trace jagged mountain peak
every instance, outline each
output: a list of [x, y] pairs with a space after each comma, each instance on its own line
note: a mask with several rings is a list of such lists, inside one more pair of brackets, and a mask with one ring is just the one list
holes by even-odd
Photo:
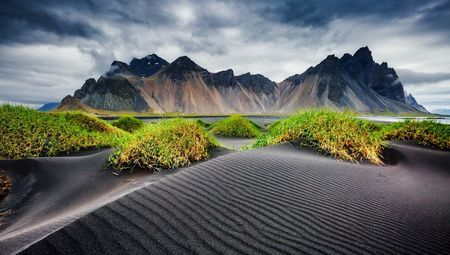
[[228, 76], [233, 76], [234, 78], [235, 74], [234, 76], [234, 71], [231, 69], [225, 69], [227, 70], [223, 70], [216, 73], [216, 74], [220, 74]]
[[374, 64], [374, 59], [373, 61], [372, 53], [368, 47], [368, 45], [357, 50], [353, 56], [353, 60], [358, 62], [364, 66], [365, 67], [369, 67]]
[[355, 52], [356, 53], [352, 56], [356, 57], [361, 56], [371, 56], [372, 52], [370, 50], [368, 46], [365, 46], [360, 48]]
[[163, 59], [161, 58], [156, 54], [152, 53], [154, 54], [150, 54], [144, 57], [144, 58], [149, 59]]
[[[73, 95], [81, 102], [96, 109], [145, 111], [149, 108], [156, 112], [169, 112], [173, 111], [205, 113], [256, 112], [292, 112], [299, 108], [322, 106], [340, 108], [350, 108], [364, 112], [377, 112], [382, 111], [403, 112], [426, 111], [413, 97], [405, 92], [402, 84], [394, 69], [384, 62], [380, 64], [374, 62], [370, 50], [367, 46], [359, 49], [353, 55], [346, 53], [340, 59], [334, 55], [329, 55], [316, 65], [309, 68], [303, 73], [291, 76], [279, 84], [274, 82], [260, 74], [244, 73], [236, 76], [232, 69], [212, 73], [197, 64], [187, 56], [181, 56], [170, 64], [153, 53], [140, 59], [134, 58], [129, 65], [120, 61], [115, 61], [110, 65], [114, 75], [102, 77], [98, 80], [90, 79]], [[153, 75], [151, 79], [139, 79], [135, 76], [146, 77]]]
[[141, 77], [148, 77], [154, 74], [169, 64], [167, 61], [155, 54], [150, 54], [140, 59], [134, 58], [132, 60], [129, 65], [129, 70], [134, 74]]
[[244, 78], [247, 78], [262, 79], [272, 82], [274, 82], [263, 75], [261, 74], [253, 74], [249, 72], [247, 72], [245, 73], [237, 76], [235, 77], [240, 79]]
[[127, 66], [129, 65], [121, 61], [115, 60], [111, 63], [111, 66], [125, 67], [129, 67]]
[[253, 91], [257, 93], [263, 92], [263, 93], [268, 95], [269, 94], [274, 93], [276, 87], [276, 83], [275, 82], [260, 74], [252, 74], [248, 72], [237, 76], [236, 75], [236, 80], [245, 87], [249, 88]]
[[198, 73], [208, 73], [208, 71], [198, 65], [188, 57], [186, 56], [181, 56], [168, 65], [162, 72], [162, 75], [166, 76], [174, 80], [175, 81], [182, 81], [186, 79], [185, 75], [189, 73], [195, 72]]
[[422, 105], [418, 104], [416, 100], [413, 96], [413, 95], [409, 93], [405, 90], [404, 92], [405, 98], [405, 102], [410, 106], [420, 111], [424, 112], [428, 112]]
[[110, 68], [107, 72], [102, 75], [102, 77], [109, 77], [120, 74], [129, 74], [129, 71], [128, 66], [125, 62], [115, 60], [111, 63]]
[[[235, 87], [237, 84], [237, 82], [232, 69], [226, 69], [228, 70], [223, 70], [216, 73], [211, 73], [211, 81], [214, 86], [219, 87]], [[206, 77], [205, 81], [208, 83], [208, 79]]]
[[333, 53], [332, 55], [328, 55], [317, 67], [319, 67], [324, 71], [332, 71], [328, 69], [333, 69], [337, 67], [339, 59]]
[[173, 68], [182, 69], [180, 70], [187, 71], [202, 71], [206, 70], [198, 65], [192, 60], [188, 57], [186, 56], [182, 56], [178, 58], [170, 64], [168, 69]]

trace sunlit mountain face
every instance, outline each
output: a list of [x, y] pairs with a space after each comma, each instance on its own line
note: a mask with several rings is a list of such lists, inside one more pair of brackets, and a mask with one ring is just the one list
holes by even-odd
[[[102, 110], [162, 113], [173, 112], [208, 114], [219, 113], [292, 113], [301, 108], [324, 107], [339, 109], [352, 109], [360, 112], [373, 113], [387, 112], [394, 113], [409, 113], [428, 112], [423, 106], [419, 105], [413, 96], [407, 93], [394, 69], [389, 67], [386, 62], [379, 64], [374, 61], [369, 47], [362, 47], [353, 55], [345, 54], [340, 58], [333, 55], [327, 57], [317, 65], [309, 68], [301, 74], [295, 74], [278, 83], [260, 74], [247, 73], [236, 76], [232, 69], [216, 72], [210, 72], [186, 56], [179, 57], [170, 64], [155, 54], [150, 56], [157, 61], [148, 61], [150, 57], [145, 57], [140, 60], [134, 58], [129, 65], [119, 61], [114, 61], [109, 70], [97, 80], [93, 78], [88, 79], [81, 88], [75, 91], [74, 95], [65, 97], [61, 104], [61, 109], [84, 109], [88, 107]], [[139, 60], [141, 68], [133, 68]], [[145, 73], [141, 70], [152, 70]]]

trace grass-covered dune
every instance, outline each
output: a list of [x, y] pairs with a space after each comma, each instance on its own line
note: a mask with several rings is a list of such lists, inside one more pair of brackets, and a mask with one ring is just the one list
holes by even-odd
[[123, 116], [118, 119], [111, 122], [111, 125], [126, 131], [129, 132], [133, 132], [139, 129], [144, 126], [144, 121], [141, 120], [130, 116]]
[[162, 168], [176, 168], [188, 165], [192, 162], [208, 158], [211, 148], [218, 146], [217, 141], [207, 133], [207, 131], [194, 120], [178, 119], [163, 120], [163, 121], [153, 124], [147, 124], [136, 132], [132, 141], [120, 147], [110, 159], [110, 162], [113, 167], [119, 170], [139, 168], [144, 168], [152, 171], [156, 171]]
[[0, 109], [0, 158], [14, 159], [43, 156], [50, 156], [92, 148], [112, 147], [117, 149], [110, 159], [110, 164], [119, 170], [138, 168], [145, 168], [153, 171], [163, 168], [175, 168], [189, 165], [191, 162], [207, 158], [211, 148], [218, 146], [218, 142], [210, 134], [238, 137], [258, 137], [256, 142], [249, 148], [263, 147], [288, 141], [298, 141], [303, 145], [330, 154], [337, 158], [351, 161], [368, 160], [376, 164], [382, 164], [382, 153], [387, 140], [410, 140], [418, 144], [444, 149], [450, 149], [450, 126], [430, 121], [407, 121], [399, 123], [381, 125], [357, 118], [355, 113], [334, 111], [325, 109], [305, 111], [273, 123], [268, 129], [266, 133], [262, 133], [257, 125], [242, 116], [236, 115], [214, 123], [207, 129], [207, 124], [197, 120], [179, 119], [164, 120], [157, 123], [148, 124], [131, 117], [123, 117], [110, 124], [93, 116], [78, 112], [66, 112], [50, 113], [40, 112], [21, 106], [2, 105]]
[[233, 115], [229, 117], [214, 123], [210, 126], [210, 130], [213, 134], [222, 136], [233, 137], [240, 137], [253, 138], [259, 136], [261, 133], [260, 128], [256, 124], [251, 121], [240, 115]]
[[[112, 125], [95, 117], [78, 112], [64, 112], [52, 113], [40, 112], [21, 106], [2, 105], [0, 109], [0, 156], [6, 158], [13, 159], [44, 156], [52, 156], [67, 152], [72, 152], [84, 149], [95, 148], [113, 147], [117, 149], [110, 159], [110, 164], [118, 170], [138, 168], [146, 168], [153, 171], [162, 168], [175, 168], [187, 165], [194, 161], [207, 158], [212, 147], [218, 146], [217, 141], [200, 125], [194, 120], [177, 119], [165, 120], [152, 124], [145, 124], [140, 121], [130, 117], [122, 117]], [[117, 126], [133, 133], [131, 134], [113, 126]]]
[[378, 127], [371, 122], [355, 118], [354, 114], [322, 109], [305, 111], [293, 116], [278, 121], [269, 126], [267, 133], [260, 136], [252, 147], [261, 147], [280, 143], [288, 141], [300, 141], [302, 145], [330, 154], [338, 158], [351, 161], [368, 160], [376, 164], [382, 163], [381, 154], [384, 144], [379, 134], [375, 132]]
[[450, 125], [440, 123], [430, 120], [419, 121], [413, 120], [404, 120], [406, 121], [390, 124], [384, 125], [380, 132], [381, 132], [383, 138], [389, 140], [408, 140], [421, 145], [438, 148], [441, 149], [450, 150]]
[[114, 147], [130, 138], [128, 134], [93, 116], [77, 112], [46, 113], [20, 106], [2, 105], [0, 108], [0, 156], [6, 158], [13, 159], [43, 156], [52, 156], [67, 152], [72, 152], [90, 148], [95, 148]]
[[387, 141], [392, 140], [405, 140], [426, 146], [449, 150], [450, 148], [450, 125], [434, 122], [436, 121], [423, 121], [407, 120], [403, 122], [388, 124], [376, 124], [370, 121], [360, 119], [356, 118], [357, 114], [349, 112], [339, 112], [327, 109], [320, 109], [318, 110], [308, 110], [285, 119], [280, 120], [269, 126], [267, 133], [260, 136], [251, 148], [263, 147], [288, 141], [300, 141], [301, 145], [330, 154], [340, 159], [352, 161], [368, 160], [376, 164], [382, 164], [382, 152], [387, 146]]

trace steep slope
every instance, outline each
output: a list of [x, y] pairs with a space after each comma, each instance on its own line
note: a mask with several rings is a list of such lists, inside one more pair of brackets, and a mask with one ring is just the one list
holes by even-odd
[[314, 107], [323, 106], [341, 109], [344, 108], [350, 108], [362, 112], [370, 112], [374, 113], [378, 112], [387, 111], [398, 113], [405, 112], [415, 112], [419, 110], [409, 105], [405, 101], [404, 89], [394, 69], [388, 67], [386, 63], [378, 64], [373, 61], [370, 50], [366, 47], [358, 50], [354, 55], [346, 54], [340, 59], [332, 55], [329, 56], [318, 65], [310, 68], [304, 73], [295, 75], [288, 78], [279, 84], [280, 92], [277, 108], [282, 112], [291, 112], [303, 107]]
[[422, 112], [428, 112], [425, 108], [425, 107], [417, 103], [416, 99], [411, 95], [413, 94], [407, 93], [405, 90], [405, 103]]
[[80, 101], [81, 100], [72, 96], [69, 95], [64, 98], [63, 99], [58, 107], [53, 110], [56, 111], [81, 111], [88, 112], [92, 113], [97, 111], [93, 108], [88, 106]]
[[92, 78], [87, 80], [80, 90], [75, 91], [74, 98], [78, 99], [86, 105], [96, 109], [117, 111], [124, 110], [142, 112], [148, 111], [149, 107], [140, 93], [126, 78], [119, 76], [114, 76], [112, 77], [102, 77], [96, 81]]
[[154, 74], [161, 69], [169, 64], [167, 61], [161, 58], [155, 54], [152, 54], [140, 59], [134, 58], [133, 58], [129, 66], [129, 71], [135, 75], [141, 77], [148, 77]]
[[[257, 113], [268, 112], [275, 99], [275, 95], [273, 92], [266, 95], [262, 89], [258, 92], [253, 91], [265, 87], [256, 80], [252, 83], [244, 82], [240, 83], [231, 69], [215, 73], [211, 73], [205, 69], [199, 66], [186, 56], [177, 59], [165, 68], [153, 76], [145, 79], [144, 84], [138, 88], [154, 112], [174, 112], [197, 113], [203, 114], [210, 113], [231, 113], [235, 112], [246, 113]], [[269, 79], [264, 77], [264, 83]], [[254, 76], [248, 74], [249, 78]]]
[[135, 111], [140, 112], [151, 111], [156, 113], [175, 112], [207, 114], [214, 113], [289, 113], [305, 107], [329, 107], [339, 109], [349, 108], [357, 111], [370, 113], [385, 112], [404, 113], [427, 112], [425, 108], [417, 103], [413, 96], [406, 93], [395, 71], [384, 62], [380, 65], [374, 61], [368, 47], [362, 47], [354, 55], [344, 54], [341, 58], [331, 55], [315, 66], [310, 68], [303, 73], [291, 76], [278, 84], [259, 74], [246, 73], [238, 76], [230, 69], [213, 73], [198, 65], [186, 56], [180, 57], [171, 63], [153, 54], [140, 59], [134, 58], [129, 65], [123, 62], [115, 61], [111, 64], [110, 70], [97, 80], [90, 79], [73, 95], [82, 103], [92, 108], [115, 111]]

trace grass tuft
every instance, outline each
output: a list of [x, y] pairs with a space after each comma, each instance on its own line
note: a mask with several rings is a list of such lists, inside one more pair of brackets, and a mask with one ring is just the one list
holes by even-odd
[[430, 120], [419, 121], [413, 120], [404, 120], [406, 121], [390, 124], [384, 125], [380, 132], [381, 132], [383, 138], [387, 140], [409, 140], [417, 144], [449, 150], [450, 148], [450, 125], [440, 123]]
[[198, 119], [196, 120], [197, 124], [198, 124], [203, 127], [206, 128], [208, 128], [212, 125], [211, 124], [204, 121], [200, 119]]
[[44, 156], [54, 156], [63, 153], [78, 151], [82, 149], [113, 147], [125, 142], [130, 137], [126, 133], [93, 116], [86, 115], [78, 112], [73, 113], [71, 112], [53, 113], [41, 112], [21, 106], [2, 105], [0, 108], [0, 156], [7, 158], [14, 159]]
[[251, 147], [261, 147], [280, 143], [288, 141], [300, 141], [301, 145], [309, 147], [332, 155], [340, 159], [352, 161], [357, 161], [365, 159], [377, 164], [381, 164], [381, 154], [384, 144], [380, 136], [376, 131], [379, 127], [371, 122], [355, 118], [354, 114], [346, 112], [340, 112], [324, 109], [301, 112], [298, 114], [276, 122], [269, 126], [267, 133], [262, 135], [258, 139]]
[[251, 121], [239, 115], [233, 115], [229, 117], [214, 123], [210, 126], [210, 130], [213, 134], [230, 137], [242, 137], [253, 138], [258, 136], [261, 134], [260, 127]]
[[208, 158], [210, 149], [219, 145], [217, 141], [202, 127], [194, 120], [178, 119], [172, 119], [163, 121], [150, 125], [146, 125], [135, 133], [134, 139], [127, 144], [119, 148], [110, 158], [110, 163], [115, 169], [120, 170], [139, 168], [148, 169], [152, 171], [158, 171], [162, 168], [167, 168], [171, 169], [186, 166], [192, 162]]
[[136, 131], [144, 126], [144, 121], [141, 120], [130, 116], [123, 116], [118, 119], [111, 122], [111, 125], [131, 133]]

